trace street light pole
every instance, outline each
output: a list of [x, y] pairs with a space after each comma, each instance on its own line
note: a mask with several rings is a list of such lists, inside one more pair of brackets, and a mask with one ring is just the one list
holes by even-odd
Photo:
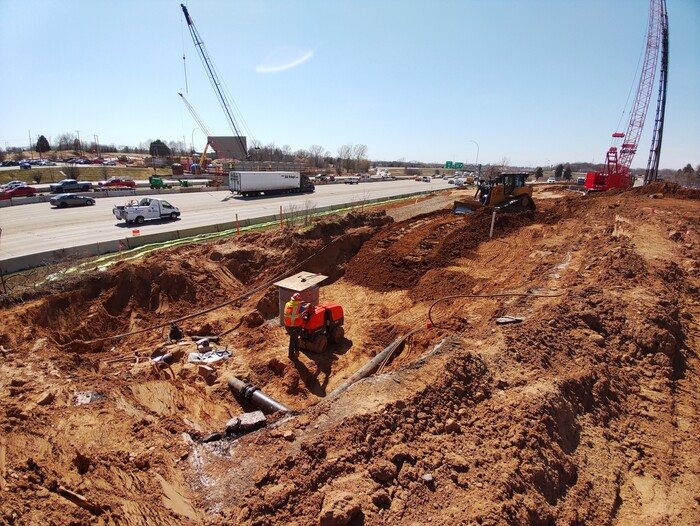
[[479, 152], [479, 145], [476, 141], [472, 140], [468, 141], [473, 143], [477, 146], [476, 165], [477, 173], [477, 177], [481, 178], [480, 177], [480, 171], [478, 162]]

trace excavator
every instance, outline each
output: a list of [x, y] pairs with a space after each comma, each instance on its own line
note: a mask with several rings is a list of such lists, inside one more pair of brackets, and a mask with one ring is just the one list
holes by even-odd
[[517, 172], [519, 173], [502, 173], [495, 177], [479, 183], [474, 198], [467, 200], [454, 202], [453, 213], [471, 213], [483, 207], [492, 207], [501, 212], [518, 212], [528, 210], [535, 210], [536, 206], [532, 198], [532, 187], [525, 184], [530, 174]]

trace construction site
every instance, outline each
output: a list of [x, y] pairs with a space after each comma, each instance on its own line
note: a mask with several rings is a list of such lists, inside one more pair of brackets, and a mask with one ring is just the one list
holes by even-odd
[[[60, 274], [45, 270], [30, 286], [0, 295], [0, 525], [319, 525], [538, 525], [693, 526], [700, 523], [700, 201], [700, 191], [658, 180], [668, 64], [668, 30], [664, 0], [652, 0], [643, 70], [626, 132], [615, 132], [602, 171], [587, 173], [584, 185], [532, 184], [529, 173], [498, 173], [487, 181], [476, 176], [466, 185], [324, 214], [309, 212], [304, 224], [270, 224], [209, 239], [133, 252], [128, 249], [98, 261], [68, 262]], [[631, 172], [661, 55], [661, 72], [655, 125], [644, 184], [636, 187]], [[234, 135], [208, 137], [197, 169], [205, 169], [207, 148], [228, 139], [242, 163], [250, 155], [214, 73], [208, 73]], [[180, 7], [206, 70], [212, 71], [207, 52], [184, 4]], [[275, 188], [239, 187], [240, 195], [265, 198]], [[281, 174], [241, 171], [231, 181]], [[294, 187], [281, 188], [283, 194], [306, 191], [298, 173]]]
[[[700, 331], [700, 193], [663, 182], [639, 188], [586, 194], [543, 185], [532, 194], [538, 209], [497, 215], [491, 236], [491, 208], [455, 215], [452, 204], [461, 189], [400, 204], [320, 219], [306, 229], [274, 229], [170, 249], [41, 287], [21, 299], [5, 296], [0, 324], [1, 352], [0, 522], [4, 524], [322, 524], [697, 524], [700, 513], [700, 446], [697, 441]], [[288, 358], [288, 335], [280, 324], [280, 282], [300, 274], [316, 287], [319, 302], [342, 305], [344, 320], [341, 340]], [[173, 322], [183, 333], [170, 339]]]

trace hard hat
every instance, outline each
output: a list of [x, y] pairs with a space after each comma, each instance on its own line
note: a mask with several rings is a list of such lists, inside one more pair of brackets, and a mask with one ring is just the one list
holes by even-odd
[[297, 292], [298, 293], [294, 293], [291, 297], [291, 299], [297, 301], [301, 300], [301, 294]]

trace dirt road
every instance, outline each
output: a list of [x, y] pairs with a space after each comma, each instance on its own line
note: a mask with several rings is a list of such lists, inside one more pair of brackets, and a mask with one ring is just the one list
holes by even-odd
[[[0, 322], [0, 496], [0, 524], [257, 524], [339, 525], [346, 524], [532, 524], [695, 525], [700, 519], [699, 371], [700, 327], [700, 195], [671, 184], [586, 196], [557, 187], [540, 188], [535, 195], [538, 211], [497, 216], [493, 238], [489, 238], [490, 211], [454, 216], [449, 199], [416, 201], [405, 207], [326, 218], [304, 231], [266, 231], [210, 243], [181, 247], [51, 285], [24, 296], [24, 303], [6, 297]], [[267, 285], [304, 260], [300, 269], [329, 276], [321, 288], [321, 300], [340, 303], [345, 309], [345, 340], [322, 355], [308, 353], [291, 362], [287, 357], [287, 338], [277, 321], [277, 290]], [[226, 381], [234, 375], [295, 411], [289, 415], [268, 415], [266, 428], [250, 433], [224, 433], [230, 418], [257, 409], [230, 391]], [[381, 371], [329, 399], [328, 395], [381, 351], [414, 330]], [[232, 355], [207, 369], [186, 360], [197, 347], [189, 336], [213, 334]], [[169, 321], [200, 313], [179, 323], [188, 338], [176, 345], [165, 340]], [[149, 358], [167, 351], [176, 357], [170, 368], [155, 367]]]

